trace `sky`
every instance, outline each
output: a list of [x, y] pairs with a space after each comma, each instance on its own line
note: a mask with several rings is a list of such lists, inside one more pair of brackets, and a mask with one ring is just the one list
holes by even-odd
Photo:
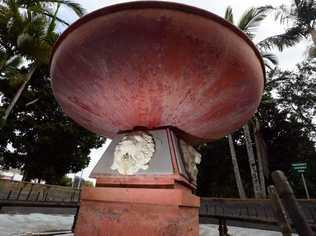
[[[168, 0], [171, 2], [176, 2], [200, 8], [216, 14], [223, 17], [227, 6], [231, 6], [233, 10], [235, 20], [238, 21], [243, 12], [251, 7], [257, 7], [267, 5], [278, 6], [282, 4], [288, 4], [292, 1], [286, 0], [214, 0], [190, 0], [178, 1]], [[309, 43], [308, 40], [305, 40], [294, 47], [284, 50], [283, 52], [273, 51], [279, 60], [279, 66], [283, 69], [293, 69], [297, 63], [303, 60], [306, 54], [306, 49]], [[283, 33], [286, 27], [279, 24], [274, 21], [274, 15], [271, 13], [261, 25], [254, 42], [259, 41], [269, 36], [282, 33]], [[86, 8], [86, 13], [89, 13], [100, 8], [115, 4], [126, 2], [127, 1], [116, 0], [77, 0], [76, 2], [80, 3], [85, 10]], [[110, 142], [108, 139], [107, 142], [100, 148], [91, 150], [90, 156], [91, 160], [90, 165], [81, 172], [75, 174], [87, 179], [91, 171], [106, 149]], [[68, 22], [74, 22], [77, 18], [73, 13], [63, 7], [58, 15]]]

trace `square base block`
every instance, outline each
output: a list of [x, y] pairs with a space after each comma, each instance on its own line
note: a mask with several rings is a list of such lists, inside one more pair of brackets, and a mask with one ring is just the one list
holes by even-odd
[[85, 188], [82, 190], [80, 208], [77, 222], [75, 228], [75, 236], [82, 236], [137, 236], [141, 235], [148, 236], [199, 236], [199, 231], [198, 212], [200, 200], [188, 191], [181, 189], [161, 189], [139, 188], [120, 188], [98, 187], [96, 188]]

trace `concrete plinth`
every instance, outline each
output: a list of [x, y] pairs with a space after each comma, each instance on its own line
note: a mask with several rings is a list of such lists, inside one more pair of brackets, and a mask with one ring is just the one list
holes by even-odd
[[[198, 155], [193, 148], [179, 139], [170, 128], [130, 132], [118, 135], [112, 142], [92, 172], [90, 176], [96, 178], [96, 188], [84, 188], [81, 193], [80, 208], [75, 229], [75, 235], [80, 236], [160, 236], [198, 236], [199, 230], [198, 216], [199, 204], [199, 198], [192, 194], [195, 188], [197, 171], [195, 160]], [[147, 163], [132, 174], [125, 174], [125, 167], [133, 167], [129, 170], [135, 171], [134, 166], [137, 161], [142, 162], [144, 152], [152, 154]], [[152, 147], [154, 152], [145, 152], [149, 150], [147, 144], [142, 142], [144, 136]], [[129, 148], [123, 152], [124, 145]], [[127, 162], [134, 158], [134, 162]], [[122, 152], [122, 157], [117, 154]], [[134, 149], [140, 151], [134, 153]], [[118, 169], [112, 167], [123, 167]]]
[[199, 198], [193, 195], [187, 189], [163, 189], [141, 188], [124, 188], [98, 187], [96, 188], [86, 188], [82, 191], [80, 207], [78, 219], [75, 229], [75, 236], [92, 236], [96, 235], [113, 236], [136, 236], [140, 235], [149, 236], [195, 236], [199, 235], [198, 211], [199, 205]]

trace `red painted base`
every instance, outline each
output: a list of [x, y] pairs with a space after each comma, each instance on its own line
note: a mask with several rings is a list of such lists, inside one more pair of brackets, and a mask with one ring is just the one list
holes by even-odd
[[199, 236], [198, 212], [199, 206], [199, 198], [193, 195], [186, 189], [161, 189], [139, 188], [120, 188], [98, 187], [96, 188], [84, 188], [81, 194], [81, 200], [78, 220], [75, 229], [75, 236], [121, 236], [137, 236], [141, 235], [148, 236], [156, 236], [160, 235], [171, 236]]

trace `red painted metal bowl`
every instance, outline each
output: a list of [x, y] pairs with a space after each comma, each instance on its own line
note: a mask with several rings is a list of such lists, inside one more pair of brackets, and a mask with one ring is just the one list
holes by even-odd
[[254, 113], [259, 105], [264, 83], [264, 67], [259, 53], [249, 39], [235, 27], [218, 16], [200, 9], [178, 4], [163, 2], [132, 2], [103, 8], [80, 19], [68, 28], [57, 41], [51, 60], [52, 85], [55, 96], [66, 114], [87, 129], [107, 137], [112, 137], [120, 131], [130, 130], [138, 126], [152, 128], [171, 126], [199, 139], [212, 140], [223, 136], [241, 127]]

